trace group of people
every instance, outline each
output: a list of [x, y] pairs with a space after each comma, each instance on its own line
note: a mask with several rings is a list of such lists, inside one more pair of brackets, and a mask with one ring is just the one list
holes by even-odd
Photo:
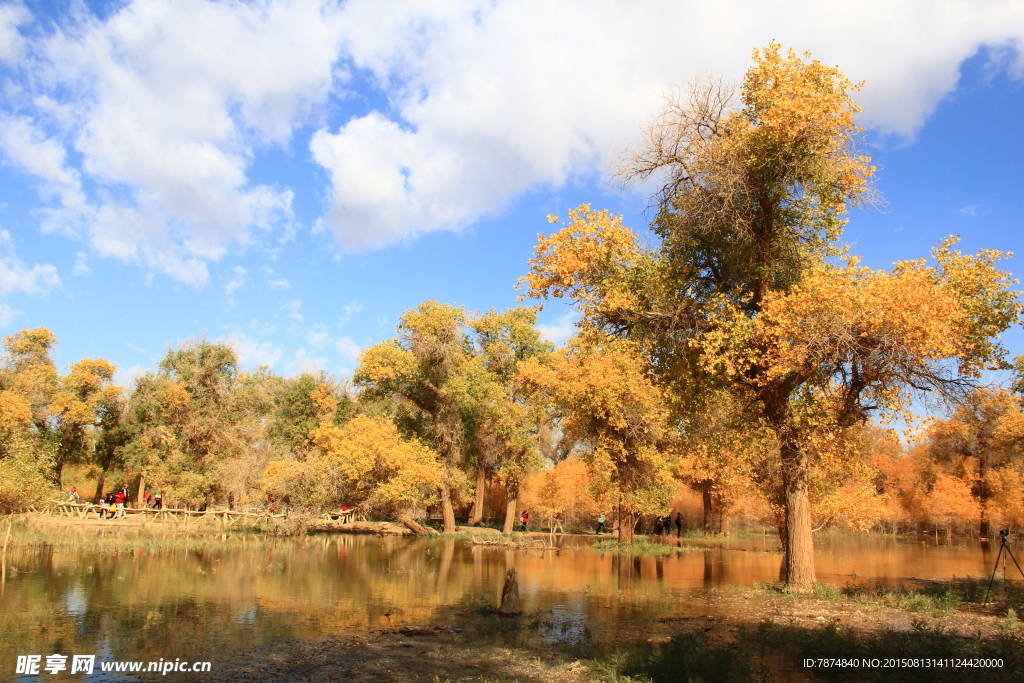
[[[105, 519], [120, 518], [125, 517], [125, 510], [131, 506], [131, 498], [127, 484], [123, 484], [118, 490], [109, 492], [100, 499], [100, 516]], [[145, 487], [143, 498], [143, 504], [145, 508], [162, 509], [163, 493], [159, 491], [152, 493], [149, 487]], [[75, 486], [68, 493], [69, 500], [75, 503], [80, 502], [80, 497]]]
[[[655, 525], [655, 535], [671, 535], [673, 520], [671, 513], [667, 515], [657, 517]], [[681, 511], [676, 513], [674, 521], [677, 537], [681, 537], [681, 532], [684, 525], [684, 518]]]
[[[551, 520], [551, 529], [552, 533], [564, 533], [564, 516], [562, 512], [558, 512]], [[526, 532], [529, 524], [529, 514], [527, 510], [523, 510], [519, 519], [519, 527], [522, 532]]]
[[107, 519], [116, 518], [123, 518], [125, 515], [125, 509], [130, 505], [130, 496], [127, 484], [123, 484], [116, 492], [109, 492], [101, 499], [100, 504], [101, 511], [100, 516]]
[[[674, 518], [671, 513], [664, 516], [657, 516], [654, 533], [659, 536], [664, 535], [671, 535], [673, 522], [676, 528], [676, 536], [680, 537], [685, 521], [682, 511], [677, 511]], [[529, 511], [523, 510], [519, 518], [519, 529], [524, 532], [528, 529], [529, 517]], [[596, 534], [600, 534], [606, 531], [606, 518], [604, 513], [600, 513], [597, 518]], [[564, 530], [563, 525], [564, 519], [562, 513], [558, 513], [554, 519], [552, 529]]]

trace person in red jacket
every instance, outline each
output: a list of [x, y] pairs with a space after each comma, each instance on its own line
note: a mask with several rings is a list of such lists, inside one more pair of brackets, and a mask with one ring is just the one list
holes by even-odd
[[125, 495], [123, 490], [119, 490], [115, 497], [115, 503], [117, 510], [116, 517], [119, 518], [124, 517], [125, 499]]

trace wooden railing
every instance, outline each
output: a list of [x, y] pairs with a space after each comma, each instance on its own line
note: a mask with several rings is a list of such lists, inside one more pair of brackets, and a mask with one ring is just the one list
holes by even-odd
[[[136, 517], [140, 515], [159, 521], [172, 521], [179, 522], [195, 518], [219, 521], [223, 527], [229, 527], [244, 519], [256, 520], [263, 519], [284, 519], [288, 517], [288, 513], [273, 513], [266, 510], [254, 511], [241, 511], [222, 509], [193, 510], [178, 508], [128, 508], [123, 509], [124, 517]], [[62, 501], [52, 501], [39, 509], [32, 507], [32, 511], [41, 512], [81, 519], [108, 519], [116, 517], [118, 511], [114, 508], [104, 507], [93, 503]], [[318, 514], [314, 520], [321, 522], [339, 522], [343, 524], [356, 519], [367, 521], [357, 508], [351, 508], [346, 511], [325, 511]]]

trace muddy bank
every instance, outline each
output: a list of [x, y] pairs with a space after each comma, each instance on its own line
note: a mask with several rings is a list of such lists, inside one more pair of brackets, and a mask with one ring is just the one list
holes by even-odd
[[85, 518], [77, 518], [60, 515], [54, 515], [43, 513], [23, 513], [16, 516], [16, 520], [23, 521], [30, 527], [90, 528], [141, 528], [148, 525], [160, 524], [170, 527], [170, 523], [164, 523], [148, 520], [143, 515], [129, 515], [123, 518], [105, 519], [99, 519], [95, 517]]
[[454, 631], [427, 627], [413, 630], [408, 635], [397, 630], [362, 634], [283, 641], [259, 649], [239, 649], [211, 662], [211, 672], [202, 674], [141, 675], [139, 680], [200, 680], [211, 683], [222, 683], [251, 680], [284, 683], [323, 683], [341, 681], [348, 683], [433, 683], [440, 681], [534, 681], [549, 683], [587, 683], [595, 680], [586, 664], [565, 656], [552, 647], [505, 647], [478, 642], [475, 637]]
[[[1024, 630], [1006, 631], [1006, 620], [990, 608], [970, 604], [943, 616], [855, 603], [773, 594], [749, 588], [724, 591], [695, 591], [676, 614], [626, 628], [612, 641], [591, 641], [586, 633], [560, 637], [543, 613], [504, 618], [455, 608], [439, 615], [439, 622], [427, 625], [397, 624], [392, 628], [277, 641], [263, 647], [242, 648], [220, 655], [202, 680], [217, 683], [252, 680], [286, 683], [315, 683], [341, 680], [354, 683], [385, 682], [436, 683], [445, 682], [536, 681], [546, 683], [622, 682], [630, 679], [616, 675], [609, 654], [639, 641], [662, 643], [681, 631], [701, 633], [714, 645], [732, 644], [767, 623], [814, 632], [837, 627], [866, 634], [908, 634], [925, 628], [950, 635], [950, 641], [1011, 636], [1024, 640]], [[769, 646], [762, 656], [771, 666], [771, 681], [814, 681], [797, 654], [786, 648]], [[165, 676], [143, 675], [140, 680], [186, 680], [184, 673]]]

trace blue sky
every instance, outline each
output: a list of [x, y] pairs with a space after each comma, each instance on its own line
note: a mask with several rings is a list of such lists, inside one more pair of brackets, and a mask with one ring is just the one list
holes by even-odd
[[[638, 142], [640, 125], [659, 112], [662, 95], [703, 71], [739, 82], [753, 50], [773, 39], [841, 67], [852, 79], [867, 81], [860, 97], [886, 208], [853, 212], [846, 238], [871, 267], [925, 255], [944, 235], [961, 234], [964, 248], [1024, 252], [1024, 2], [999, 2], [438, 2], [211, 2], [191, 0], [82, 3], [0, 1], [0, 334], [46, 325], [59, 337], [58, 364], [100, 355], [118, 364], [123, 382], [140, 369], [153, 368], [168, 347], [201, 335], [235, 344], [246, 364], [265, 363], [284, 375], [314, 367], [349, 375], [359, 350], [392, 335], [399, 314], [429, 298], [478, 309], [511, 307], [538, 234], [551, 229], [545, 218], [587, 201], [625, 215], [628, 225], [643, 227], [644, 196], [607, 185], [607, 167], [618, 152]], [[571, 312], [556, 303], [541, 313], [546, 332], [557, 342], [571, 333]], [[1024, 336], [1017, 329], [1004, 336], [1012, 354], [1024, 353]], [[1021, 256], [1006, 265], [1019, 274]]]

